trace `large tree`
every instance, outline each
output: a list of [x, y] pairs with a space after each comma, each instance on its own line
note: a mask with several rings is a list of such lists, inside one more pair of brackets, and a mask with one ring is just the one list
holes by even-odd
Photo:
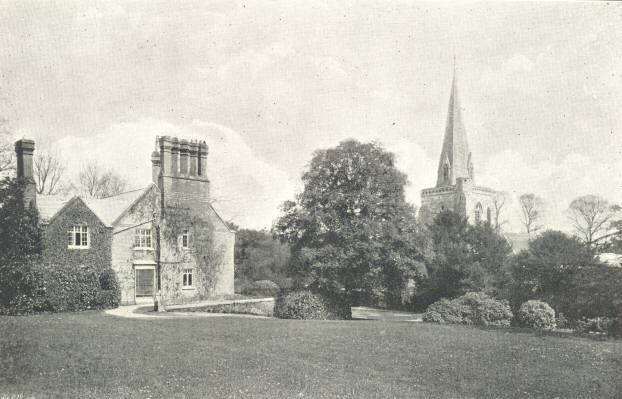
[[417, 307], [423, 307], [443, 297], [456, 297], [471, 291], [485, 291], [492, 294], [496, 294], [503, 280], [504, 266], [508, 256], [511, 252], [511, 247], [505, 238], [499, 235], [492, 226], [486, 224], [470, 225], [465, 217], [452, 211], [444, 211], [435, 216], [433, 223], [430, 227], [430, 232], [433, 243], [433, 256], [428, 266], [428, 279], [425, 284], [424, 289], [417, 301]]
[[528, 194], [522, 194], [519, 198], [519, 203], [521, 214], [521, 220], [529, 237], [542, 228], [541, 222], [542, 214], [542, 210], [544, 202], [538, 195], [530, 193]]
[[235, 251], [235, 278], [242, 281], [271, 280], [282, 286], [283, 282], [287, 277], [287, 267], [289, 263], [290, 255], [290, 250], [288, 245], [280, 242], [272, 237], [267, 231], [261, 230], [241, 229], [236, 232]]
[[619, 216], [621, 208], [617, 205], [611, 204], [603, 198], [595, 195], [587, 195], [574, 199], [571, 203], [568, 210], [568, 216], [572, 223], [576, 233], [588, 247], [592, 247], [597, 242], [620, 233], [615, 222], [615, 218]]
[[415, 217], [415, 209], [405, 201], [404, 188], [407, 181], [406, 176], [396, 168], [394, 155], [375, 143], [363, 143], [353, 140], [348, 140], [341, 143], [335, 148], [315, 152], [308, 169], [303, 175], [304, 190], [295, 200], [286, 202], [283, 206], [283, 215], [275, 222], [274, 231], [277, 237], [291, 244], [295, 268], [306, 275], [317, 288], [334, 292], [344, 292], [350, 301], [356, 293], [371, 303], [397, 306], [406, 301], [406, 292], [409, 284], [425, 275], [424, 254], [425, 241]]

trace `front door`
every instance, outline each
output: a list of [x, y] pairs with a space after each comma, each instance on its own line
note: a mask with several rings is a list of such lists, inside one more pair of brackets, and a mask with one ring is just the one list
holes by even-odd
[[155, 269], [135, 269], [136, 283], [136, 297], [151, 297], [154, 295]]

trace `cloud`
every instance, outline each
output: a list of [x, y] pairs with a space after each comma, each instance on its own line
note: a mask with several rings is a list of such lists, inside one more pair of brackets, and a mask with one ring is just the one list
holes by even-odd
[[506, 61], [505, 66], [506, 69], [514, 71], [522, 71], [531, 72], [534, 66], [534, 62], [533, 62], [526, 56], [522, 54], [514, 54], [511, 58]]
[[196, 120], [185, 126], [180, 126], [156, 119], [144, 119], [133, 122], [114, 124], [103, 132], [87, 137], [66, 137], [55, 143], [54, 147], [62, 151], [69, 178], [75, 178], [83, 165], [88, 162], [95, 162], [106, 168], [112, 169], [127, 179], [131, 187], [145, 187], [151, 180], [150, 153], [155, 149], [155, 135], [169, 135], [192, 139], [201, 139], [206, 141], [209, 147], [209, 153], [207, 159], [207, 174], [211, 182], [211, 190], [215, 206], [226, 220], [231, 220], [244, 227], [262, 228], [270, 226], [280, 204], [285, 200], [292, 197], [296, 183], [290, 180], [287, 174], [258, 157], [237, 132], [224, 126], [204, 121]]

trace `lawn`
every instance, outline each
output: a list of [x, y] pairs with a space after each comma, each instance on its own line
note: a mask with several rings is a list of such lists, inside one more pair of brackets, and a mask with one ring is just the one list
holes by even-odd
[[457, 326], [443, 326], [412, 322], [342, 321], [327, 322], [218, 317], [148, 320], [114, 318], [99, 311], [25, 317], [0, 317], [0, 397], [21, 397], [122, 398], [202, 398], [206, 397], [323, 398], [392, 398], [609, 398], [622, 397], [622, 341], [600, 341], [583, 338], [564, 338], [503, 330], [486, 330]]

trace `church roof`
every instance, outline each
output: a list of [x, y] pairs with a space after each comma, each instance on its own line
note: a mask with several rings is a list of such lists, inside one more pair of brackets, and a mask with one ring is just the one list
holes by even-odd
[[[466, 132], [463, 122], [458, 94], [456, 71], [454, 70], [445, 131], [443, 144], [439, 164], [439, 170], [437, 186], [451, 184], [455, 184], [456, 178], [470, 178], [469, 167], [469, 159], [470, 155]], [[443, 172], [443, 167], [448, 161], [450, 172], [450, 177], [449, 182], [444, 179]]]

